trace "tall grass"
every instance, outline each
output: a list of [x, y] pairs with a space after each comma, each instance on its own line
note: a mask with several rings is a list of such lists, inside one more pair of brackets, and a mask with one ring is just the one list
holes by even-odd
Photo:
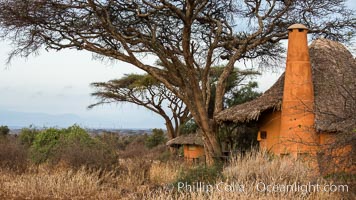
[[97, 172], [89, 172], [83, 169], [75, 171], [71, 170], [66, 170], [48, 171], [48, 169], [42, 169], [35, 173], [26, 173], [19, 175], [12, 174], [7, 172], [0, 171], [0, 185], [1, 189], [0, 196], [6, 197], [8, 199], [84, 199], [88, 198], [93, 199], [106, 199], [104, 198], [114, 199], [120, 197], [119, 191], [112, 187], [107, 187], [100, 185], [101, 179]]
[[[65, 148], [67, 151], [56, 164], [46, 163], [36, 165], [30, 162], [27, 156], [26, 148], [17, 142], [15, 138], [10, 138], [0, 141], [0, 181], [0, 199], [159, 199], [190, 199], [197, 200], [210, 199], [214, 200], [227, 199], [313, 199], [356, 199], [351, 187], [349, 192], [306, 192], [300, 191], [278, 192], [261, 192], [255, 187], [260, 183], [267, 185], [290, 185], [296, 183], [300, 185], [310, 184], [331, 184], [315, 173], [315, 168], [303, 162], [289, 157], [283, 158], [272, 156], [266, 152], [254, 151], [245, 155], [232, 158], [228, 164], [221, 168], [211, 168], [204, 166], [196, 166], [173, 160], [159, 161], [159, 152], [163, 152], [163, 147], [158, 147], [140, 155], [135, 153], [133, 158], [124, 157], [115, 161], [111, 168], [107, 168], [105, 158], [89, 149], [73, 148]], [[191, 184], [198, 181], [211, 185], [215, 188], [208, 192], [196, 190], [195, 191], [179, 190], [176, 184], [181, 181]], [[103, 167], [87, 167], [91, 162], [103, 163]], [[235, 190], [225, 190], [225, 186], [235, 185]], [[243, 186], [243, 191], [236, 189], [236, 184]], [[75, 165], [69, 163], [84, 163], [84, 165]], [[216, 189], [217, 183], [221, 185], [220, 190]], [[128, 149], [129, 153], [134, 153]]]
[[170, 184], [174, 182], [178, 177], [179, 170], [185, 166], [180, 163], [176, 162], [153, 162], [150, 168], [149, 174], [150, 176], [150, 180], [153, 184], [160, 185], [160, 186]]
[[[187, 199], [202, 200], [209, 199], [213, 200], [228, 199], [289, 199], [309, 199], [313, 200], [326, 199], [356, 199], [352, 191], [346, 192], [335, 192], [313, 191], [314, 190], [307, 191], [302, 188], [299, 190], [289, 190], [263, 191], [262, 187], [257, 188], [258, 184], [262, 184], [274, 186], [291, 185], [295, 184], [301, 186], [310, 184], [314, 185], [318, 184], [321, 185], [332, 184], [317, 176], [314, 168], [303, 162], [289, 157], [283, 158], [270, 156], [267, 152], [252, 151], [244, 156], [240, 156], [233, 158], [227, 166], [222, 170], [223, 178], [215, 181], [218, 184], [212, 184], [212, 189], [208, 191], [203, 189], [197, 189], [191, 192], [183, 189], [180, 191], [176, 189], [166, 190], [162, 190], [147, 194], [144, 198], [151, 199]], [[212, 183], [202, 183], [207, 185]]]
[[229, 165], [225, 167], [223, 173], [228, 181], [251, 182], [262, 182], [267, 184], [271, 184], [289, 182], [305, 182], [313, 180], [313, 175], [316, 175], [315, 171], [309, 167], [306, 163], [295, 159], [291, 157], [286, 157], [282, 158], [269, 154], [265, 151], [257, 151], [255, 150], [250, 152], [243, 156], [239, 156], [232, 158]]

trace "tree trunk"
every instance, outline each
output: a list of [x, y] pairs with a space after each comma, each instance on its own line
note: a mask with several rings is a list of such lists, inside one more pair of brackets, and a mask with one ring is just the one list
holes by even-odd
[[199, 116], [194, 118], [197, 119], [201, 119], [196, 121], [201, 130], [203, 134], [204, 146], [206, 158], [206, 161], [209, 166], [213, 165], [215, 163], [216, 159], [219, 159], [222, 154], [221, 148], [219, 142], [218, 143], [216, 132], [217, 134], [216, 125], [216, 124], [213, 119], [209, 119], [207, 113], [208, 112], [198, 112]]
[[169, 141], [170, 140], [176, 137], [177, 135], [176, 136], [176, 131], [173, 126], [172, 123], [169, 119], [170, 118], [165, 118], [165, 123], [167, 131], [167, 136]]
[[[201, 94], [202, 92], [199, 85], [199, 81], [192, 81], [186, 89], [187, 93], [186, 105], [187, 105], [193, 117], [203, 134], [204, 146], [205, 151], [206, 161], [208, 165], [212, 165], [215, 163], [215, 159], [220, 157], [222, 154], [220, 146], [216, 136], [216, 124], [213, 119], [210, 119], [209, 116], [208, 111], [205, 104], [205, 100], [203, 99]], [[193, 76], [191, 80], [194, 80]]]
[[[179, 128], [174, 128], [170, 119], [169, 118], [165, 118], [165, 123], [167, 131], [167, 136], [168, 140], [170, 140], [176, 138], [178, 136], [177, 133], [177, 129]], [[177, 147], [171, 147], [171, 146], [168, 148], [170, 152], [172, 155], [176, 155], [178, 154], [178, 150]]]
[[207, 130], [203, 130], [204, 134], [204, 146], [206, 153], [206, 161], [209, 166], [213, 165], [215, 162], [215, 161], [219, 160], [222, 154], [221, 147], [217, 139], [215, 125], [215, 121], [214, 123], [212, 119], [209, 124], [209, 129]]

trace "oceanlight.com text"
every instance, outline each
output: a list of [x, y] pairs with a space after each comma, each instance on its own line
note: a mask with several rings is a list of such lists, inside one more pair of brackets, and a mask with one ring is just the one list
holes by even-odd
[[277, 193], [299, 192], [303, 193], [322, 192], [348, 192], [349, 190], [348, 185], [344, 185], [324, 184], [310, 184], [312, 183], [304, 184], [297, 183], [289, 184], [266, 184], [262, 182], [260, 182], [256, 184], [256, 190], [260, 192]]

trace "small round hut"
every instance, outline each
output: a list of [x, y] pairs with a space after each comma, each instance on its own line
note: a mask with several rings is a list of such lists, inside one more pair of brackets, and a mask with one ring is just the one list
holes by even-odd
[[190, 162], [198, 162], [205, 161], [204, 145], [203, 140], [201, 134], [192, 134], [182, 135], [170, 140], [165, 144], [173, 148], [179, 148], [183, 147], [184, 159]]

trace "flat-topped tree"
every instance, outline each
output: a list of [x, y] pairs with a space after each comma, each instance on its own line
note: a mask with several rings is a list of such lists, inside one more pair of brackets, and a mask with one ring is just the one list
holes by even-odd
[[[98, 102], [89, 106], [89, 108], [104, 104], [119, 103], [132, 103], [145, 108], [159, 115], [164, 119], [167, 131], [167, 135], [169, 140], [179, 136], [180, 132], [180, 126], [190, 120], [191, 116], [187, 107], [181, 99], [174, 94], [163, 84], [149, 74], [128, 74], [121, 78], [112, 80], [105, 82], [96, 82], [91, 84], [95, 91], [91, 94], [98, 99]], [[240, 70], [235, 68], [228, 78], [225, 90], [228, 96], [230, 96], [236, 92], [242, 90], [249, 88], [249, 86], [245, 86], [246, 79], [252, 76], [261, 74], [256, 71], [250, 70]], [[222, 66], [216, 66], [211, 69], [210, 78], [211, 96], [214, 97], [215, 95], [216, 82], [225, 67]], [[212, 116], [214, 108], [214, 98], [211, 98], [208, 113]], [[225, 97], [226, 101], [231, 99], [230, 97]]]
[[129, 74], [119, 79], [111, 80], [107, 82], [96, 82], [91, 84], [96, 91], [91, 94], [99, 100], [98, 102], [89, 106], [90, 109], [98, 105], [113, 103], [132, 103], [145, 108], [159, 115], [164, 119], [167, 131], [167, 135], [169, 140], [179, 136], [179, 126], [191, 118], [189, 111], [181, 99], [180, 99], [169, 90], [161, 83], [151, 76], [147, 74]]
[[[213, 163], [213, 157], [221, 155], [221, 150], [216, 138], [215, 123], [208, 113], [210, 94], [209, 74], [212, 66], [226, 59], [225, 67], [217, 82], [215, 100], [214, 115], [223, 109], [223, 98], [227, 78], [233, 70], [236, 60], [256, 58], [265, 61], [274, 60], [281, 50], [279, 42], [287, 38], [288, 26], [295, 23], [305, 24], [315, 36], [322, 35], [329, 38], [346, 41], [355, 34], [354, 12], [344, 6], [345, 0], [304, 1], [256, 0], [117, 0], [100, 1], [96, 0], [39, 0], [35, 1], [23, 0], [0, 0], [0, 23], [2, 36], [13, 41], [14, 51], [10, 54], [10, 58], [15, 55], [26, 56], [42, 48], [59, 50], [67, 48], [73, 48], [90, 51], [105, 58], [120, 60], [131, 64], [145, 71], [162, 83], [185, 103], [203, 133], [208, 163]], [[164, 67], [151, 66], [140, 59], [146, 53], [158, 58]]]

